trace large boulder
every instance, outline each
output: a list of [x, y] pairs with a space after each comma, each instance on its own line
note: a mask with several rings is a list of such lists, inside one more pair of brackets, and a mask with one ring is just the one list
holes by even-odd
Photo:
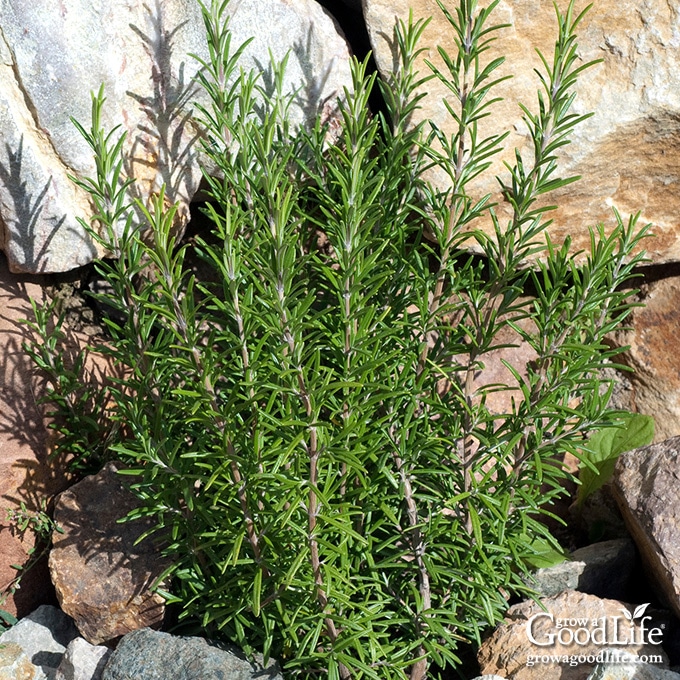
[[[560, 150], [564, 175], [581, 175], [584, 179], [546, 197], [546, 203], [560, 205], [549, 232], [556, 243], [571, 235], [575, 251], [589, 247], [588, 226], [602, 222], [613, 225], [612, 206], [625, 215], [642, 210], [642, 222], [653, 222], [655, 238], [647, 240], [644, 245], [655, 262], [677, 261], [680, 254], [677, 216], [680, 211], [680, 145], [676, 142], [680, 131], [680, 53], [677, 48], [677, 18], [675, 9], [664, 0], [650, 0], [644, 3], [614, 0], [596, 2], [578, 27], [580, 64], [597, 58], [604, 61], [585, 72], [579, 81], [573, 112], [580, 114], [592, 111], [596, 114], [577, 128], [571, 145]], [[538, 48], [549, 61], [553, 55], [557, 26], [553, 3], [534, 0], [501, 0], [489, 20], [489, 24], [507, 24], [481, 58], [484, 64], [501, 55], [508, 58], [492, 77], [513, 76], [495, 88], [495, 95], [504, 98], [490, 107], [491, 115], [479, 121], [479, 139], [508, 130], [503, 151], [489, 170], [470, 186], [474, 196], [492, 193], [501, 216], [510, 214], [499, 191], [496, 175], [509, 179], [502, 161], [512, 161], [517, 146], [528, 161], [531, 145], [518, 103], [522, 102], [535, 112], [539, 80], [533, 69], [542, 66], [533, 48]], [[412, 9], [414, 18], [432, 17], [419, 46], [426, 48], [419, 60], [422, 74], [430, 72], [423, 60], [443, 65], [436, 49], [439, 45], [454, 55], [454, 33], [434, 0], [364, 0], [365, 15], [379, 71], [389, 73], [394, 63], [393, 31], [396, 18], [406, 21]], [[447, 91], [439, 81], [431, 80], [423, 86], [427, 94], [415, 118], [433, 121], [451, 134], [454, 125], [441, 100]], [[490, 222], [477, 225], [492, 233]], [[587, 5], [580, 1], [575, 8], [577, 12]], [[434, 180], [445, 185], [443, 178], [435, 176]]]
[[[31, 272], [66, 271], [88, 262], [99, 253], [77, 218], [88, 220], [92, 213], [89, 196], [72, 182], [68, 175], [93, 176], [95, 169], [91, 151], [70, 120], [71, 116], [90, 128], [90, 93], [104, 84], [107, 101], [102, 122], [108, 130], [118, 125], [127, 135], [128, 172], [138, 179], [137, 192], [145, 200], [166, 183], [166, 200], [179, 203], [178, 229], [188, 221], [188, 205], [197, 190], [201, 174], [196, 161], [198, 132], [192, 120], [193, 80], [199, 66], [192, 53], [205, 60], [209, 53], [199, 3], [194, 0], [130, 0], [126, 2], [67, 0], [57, 3], [45, 0], [28, 3], [0, 0], [0, 247], [6, 252], [12, 270]], [[289, 51], [286, 88], [297, 93], [291, 116], [299, 124], [320, 114], [331, 115], [335, 100], [350, 83], [348, 46], [335, 23], [315, 0], [243, 0], [229, 7], [234, 45], [254, 37], [243, 58], [243, 67], [261, 70], [265, 81], [271, 75], [269, 49], [278, 61]]]

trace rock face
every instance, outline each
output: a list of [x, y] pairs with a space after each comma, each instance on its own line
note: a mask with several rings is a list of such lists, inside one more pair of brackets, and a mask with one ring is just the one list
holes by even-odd
[[265, 669], [255, 669], [251, 664], [231, 653], [210, 645], [205, 639], [194, 637], [179, 637], [147, 629], [141, 629], [126, 635], [111, 656], [103, 672], [102, 680], [166, 680], [168, 676], [168, 669], [172, 669], [173, 680], [220, 680], [226, 678], [230, 680], [253, 680], [257, 678], [264, 680], [283, 680], [273, 664]]
[[634, 370], [624, 376], [630, 386], [626, 403], [620, 403], [621, 407], [655, 417], [655, 441], [660, 442], [680, 434], [680, 355], [677, 351], [677, 329], [680, 322], [680, 278], [674, 276], [645, 284], [641, 290], [640, 300], [644, 305], [633, 310], [626, 323], [630, 330], [616, 332], [611, 339], [616, 346], [629, 348], [618, 359]]
[[[650, 0], [644, 4], [615, 0], [603, 0], [595, 4], [578, 27], [579, 53], [583, 62], [601, 58], [604, 62], [585, 72], [579, 82], [574, 112], [578, 114], [594, 111], [595, 115], [577, 128], [571, 145], [561, 150], [563, 176], [580, 175], [585, 179], [545, 198], [548, 204], [560, 204], [560, 209], [550, 214], [556, 220], [549, 230], [554, 241], [561, 242], [571, 234], [576, 251], [588, 246], [588, 226], [599, 223], [614, 224], [611, 208], [616, 207], [624, 216], [642, 210], [642, 223], [653, 222], [655, 238], [643, 244], [656, 262], [676, 261], [680, 255], [677, 215], [680, 207], [680, 146], [677, 142], [680, 125], [680, 57], [677, 48], [677, 14], [665, 0]], [[529, 0], [502, 0], [488, 21], [492, 24], [510, 24], [482, 57], [484, 65], [501, 54], [508, 58], [492, 77], [514, 76], [493, 91], [504, 100], [493, 105], [491, 115], [479, 122], [478, 140], [509, 129], [503, 153], [472, 187], [473, 196], [480, 197], [490, 191], [495, 200], [502, 200], [495, 177], [510, 177], [501, 161], [512, 161], [515, 146], [529, 159], [530, 143], [518, 104], [522, 102], [535, 112], [539, 82], [533, 69], [541, 64], [533, 48], [538, 48], [549, 60], [553, 55], [557, 24], [552, 3]], [[441, 46], [454, 55], [453, 32], [434, 0], [364, 0], [365, 17], [379, 70], [387, 74], [393, 67], [393, 32], [396, 16], [406, 22], [411, 8], [415, 18], [433, 17], [419, 44], [427, 49], [420, 58], [421, 74], [429, 73], [425, 58], [441, 66], [436, 47]], [[441, 101], [446, 89], [435, 79], [423, 86], [426, 93], [418, 119], [433, 120], [450, 133], [454, 127]], [[576, 4], [576, 12], [585, 7], [585, 2]], [[500, 213], [508, 215], [507, 207], [499, 206]], [[490, 224], [480, 225], [491, 234]]]
[[163, 620], [164, 600], [150, 588], [169, 563], [160, 556], [154, 542], [148, 538], [136, 545], [136, 541], [150, 525], [142, 520], [117, 524], [117, 520], [123, 517], [136, 506], [136, 499], [122, 484], [113, 464], [109, 463], [99, 474], [86, 478], [59, 496], [55, 508], [55, 520], [64, 532], [54, 534], [49, 563], [52, 578], [62, 609], [73, 618], [82, 636], [93, 645], [108, 641], [141, 627], [157, 625]]
[[[538, 676], [543, 680], [582, 680], [597, 664], [596, 657], [608, 647], [603, 642], [613, 640], [615, 626], [619, 626], [619, 641], [634, 640], [635, 644], [615, 646], [617, 651], [626, 653], [652, 655], [663, 665], [667, 665], [667, 659], [661, 647], [663, 631], [655, 628], [650, 616], [637, 615], [636, 608], [615, 600], [603, 599], [574, 591], [566, 591], [555, 597], [541, 599], [545, 610], [537, 602], [525, 601], [510, 608], [503, 623], [483, 643], [477, 656], [483, 674], [498, 674], [510, 680], [535, 680]], [[560, 658], [559, 664], [549, 660], [551, 656]], [[604, 632], [595, 633], [597, 627], [604, 628]], [[642, 633], [642, 622], [648, 633]], [[635, 617], [635, 622], [631, 623], [628, 617]], [[628, 633], [625, 639], [622, 633], [624, 629]], [[656, 631], [650, 639], [650, 629]], [[577, 663], [571, 664], [572, 657]]]
[[[127, 135], [128, 171], [139, 180], [137, 189], [142, 200], [157, 191], [164, 182], [167, 186], [166, 200], [180, 203], [179, 228], [188, 220], [188, 204], [198, 187], [200, 172], [196, 163], [197, 131], [192, 122], [190, 104], [198, 62], [187, 54], [207, 58], [205, 31], [198, 3], [191, 0], [129, 0], [125, 2], [68, 0], [58, 3], [40, 0], [29, 4], [0, 0], [0, 128], [3, 142], [0, 151], [0, 242], [14, 271], [41, 272], [69, 270], [88, 262], [98, 253], [76, 218], [88, 219], [92, 213], [88, 196], [67, 175], [90, 176], [94, 173], [92, 153], [71, 122], [71, 115], [90, 129], [90, 93], [104, 83], [107, 101], [102, 122], [108, 130], [120, 124]], [[329, 115], [342, 88], [350, 85], [348, 46], [333, 21], [314, 0], [244, 0], [230, 7], [234, 46], [256, 36], [244, 55], [243, 66], [262, 71], [266, 83], [269, 76], [269, 48], [278, 61], [290, 50], [286, 87], [299, 91], [291, 117], [299, 123], [324, 111]]]
[[580, 575], [577, 589], [581, 592], [597, 595], [598, 597], [612, 599], [625, 599], [630, 593], [630, 583], [637, 560], [637, 555], [633, 541], [628, 538], [623, 538], [595, 543], [576, 550], [572, 554], [572, 559], [585, 565]]
[[630, 532], [638, 547], [643, 561], [653, 579], [653, 584], [676, 614], [680, 616], [680, 498], [678, 494], [678, 471], [680, 467], [680, 437], [675, 437], [664, 442], [625, 453], [618, 460], [613, 479], [613, 491]]

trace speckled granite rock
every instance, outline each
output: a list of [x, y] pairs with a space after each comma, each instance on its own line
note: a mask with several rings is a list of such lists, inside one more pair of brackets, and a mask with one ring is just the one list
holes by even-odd
[[125, 636], [121, 641], [107, 663], [102, 676], [102, 680], [167, 680], [169, 669], [172, 669], [172, 680], [256, 680], [283, 680], [274, 663], [265, 669], [257, 669], [243, 659], [231, 652], [210, 645], [205, 639], [196, 637], [179, 637], [147, 629], [140, 629]]

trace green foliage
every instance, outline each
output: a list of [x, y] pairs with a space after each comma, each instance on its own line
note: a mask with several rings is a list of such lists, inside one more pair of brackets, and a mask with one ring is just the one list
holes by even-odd
[[[115, 258], [97, 264], [113, 291], [100, 298], [117, 312], [106, 321], [112, 341], [98, 348], [123, 369], [107, 393], [115, 404], [109, 449], [123, 460], [142, 507], [134, 514], [152, 516], [171, 556], [167, 596], [209, 631], [281, 660], [287, 671], [304, 677], [424, 679], [431, 664], [455, 664], [458, 642], [476, 639], [504, 614], [508, 593], [526, 592], [523, 575], [554, 541], [539, 520], [563, 487], [562, 453], [580, 453], [583, 437], [611, 420], [610, 389], [600, 373], [616, 354], [602, 340], [627, 317], [631, 292], [620, 289], [642, 257], [634, 254], [646, 230], [616, 214], [612, 230], [592, 229], [590, 251], [578, 259], [545, 236], [548, 208], [536, 199], [576, 179], [557, 176], [557, 154], [583, 117], [570, 113], [576, 79], [584, 67], [577, 54], [573, 2], [559, 18], [554, 61], [543, 57], [537, 113], [523, 109], [534, 152], [516, 156], [501, 187], [514, 213], [506, 225], [497, 218], [489, 196], [472, 196], [468, 187], [501, 149], [504, 135], [480, 139], [477, 122], [492, 112], [499, 59], [483, 61], [500, 28], [489, 23], [496, 2], [481, 10], [474, 0], [461, 0], [451, 13], [443, 6], [458, 48], [427, 76], [413, 70], [424, 22], [398, 25], [399, 66], [385, 83], [366, 73], [366, 62], [353, 62], [353, 86], [338, 103], [342, 129], [333, 145], [321, 120], [307, 133], [291, 130], [286, 116], [294, 97], [284, 91], [284, 63], [275, 68], [273, 87], [266, 88], [259, 74], [241, 71], [221, 0], [203, 9], [211, 53], [198, 78], [211, 103], [198, 109], [205, 132], [203, 150], [216, 172], [206, 175], [214, 233], [199, 240], [198, 252], [210, 274], [198, 279], [184, 263], [189, 251], [174, 233], [175, 212], [162, 191], [146, 205], [133, 199], [123, 172], [122, 138], [99, 127], [103, 93], [93, 97], [93, 128], [78, 126], [97, 158], [97, 177], [81, 181], [96, 205], [91, 232]], [[529, 344], [536, 358], [526, 366], [507, 365], [515, 385], [482, 385], [476, 380], [503, 331]], [[423, 84], [433, 76], [446, 84], [453, 133], [412, 121]], [[493, 413], [487, 403], [493, 392], [513, 390], [514, 401], [506, 413]], [[390, 115], [369, 115], [368, 98], [373, 87], [381, 88]], [[449, 176], [452, 187], [442, 191], [425, 182], [425, 171], [434, 167]], [[478, 216], [493, 221], [494, 239], [472, 228]], [[472, 237], [485, 257], [472, 256], [459, 246]], [[528, 256], [541, 257], [533, 270], [525, 266]]]
[[527, 538], [535, 552], [525, 558], [525, 562], [530, 566], [536, 569], [554, 566], [563, 562], [568, 559], [568, 555], [556, 544], [555, 540], [549, 540], [542, 536], [538, 536], [532, 540], [528, 537]]
[[28, 530], [32, 531], [39, 539], [46, 540], [50, 539], [54, 530], [61, 532], [47, 511], [47, 503], [44, 499], [41, 503], [40, 510], [34, 511], [29, 510], [23, 500], [18, 508], [7, 509], [7, 518], [9, 522], [20, 534], [24, 534]]
[[618, 458], [623, 453], [650, 444], [654, 437], [654, 419], [650, 416], [639, 414], [622, 412], [618, 414], [617, 421], [609, 426], [593, 433], [588, 442], [587, 447], [582, 448], [581, 461], [579, 475], [580, 484], [577, 497], [577, 507], [581, 508], [587, 497], [597, 490], [611, 478]]
[[[16, 617], [6, 610], [0, 609], [0, 634], [4, 632], [10, 628], [18, 623], [18, 621]], [[0, 649], [2, 646], [0, 644]]]
[[48, 405], [45, 414], [49, 423], [48, 427], [55, 432], [54, 446], [50, 453], [52, 458], [69, 461], [73, 469], [82, 472], [89, 472], [101, 466], [107, 458], [108, 447], [113, 436], [107, 411], [108, 391], [103, 388], [101, 379], [93, 381], [86, 366], [88, 348], [81, 348], [77, 339], [71, 338], [65, 328], [64, 313], [56, 314], [57, 300], [40, 305], [32, 299], [33, 320], [24, 322], [32, 333], [33, 340], [23, 343], [23, 348], [46, 379], [46, 389], [39, 402]]

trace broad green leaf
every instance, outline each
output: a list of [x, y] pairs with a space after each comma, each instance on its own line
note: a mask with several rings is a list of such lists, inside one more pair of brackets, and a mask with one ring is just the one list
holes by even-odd
[[536, 537], [531, 541], [530, 546], [535, 553], [525, 558], [525, 562], [535, 568], [545, 568], [554, 566], [563, 562], [567, 559], [567, 555], [563, 551], [559, 550], [546, 539], [542, 537]]
[[0, 627], [4, 626], [8, 626], [8, 627], [16, 625], [18, 623], [18, 619], [9, 612], [0, 608]]
[[583, 455], [598, 471], [594, 470], [584, 462], [581, 463], [579, 477], [581, 484], [578, 490], [577, 503], [578, 507], [582, 507], [585, 499], [610, 479], [619, 456], [623, 453], [649, 444], [654, 438], [654, 419], [650, 416], [639, 414], [627, 413], [622, 415], [620, 425], [613, 427], [607, 427], [594, 433], [589, 440], [587, 448], [583, 448]]

